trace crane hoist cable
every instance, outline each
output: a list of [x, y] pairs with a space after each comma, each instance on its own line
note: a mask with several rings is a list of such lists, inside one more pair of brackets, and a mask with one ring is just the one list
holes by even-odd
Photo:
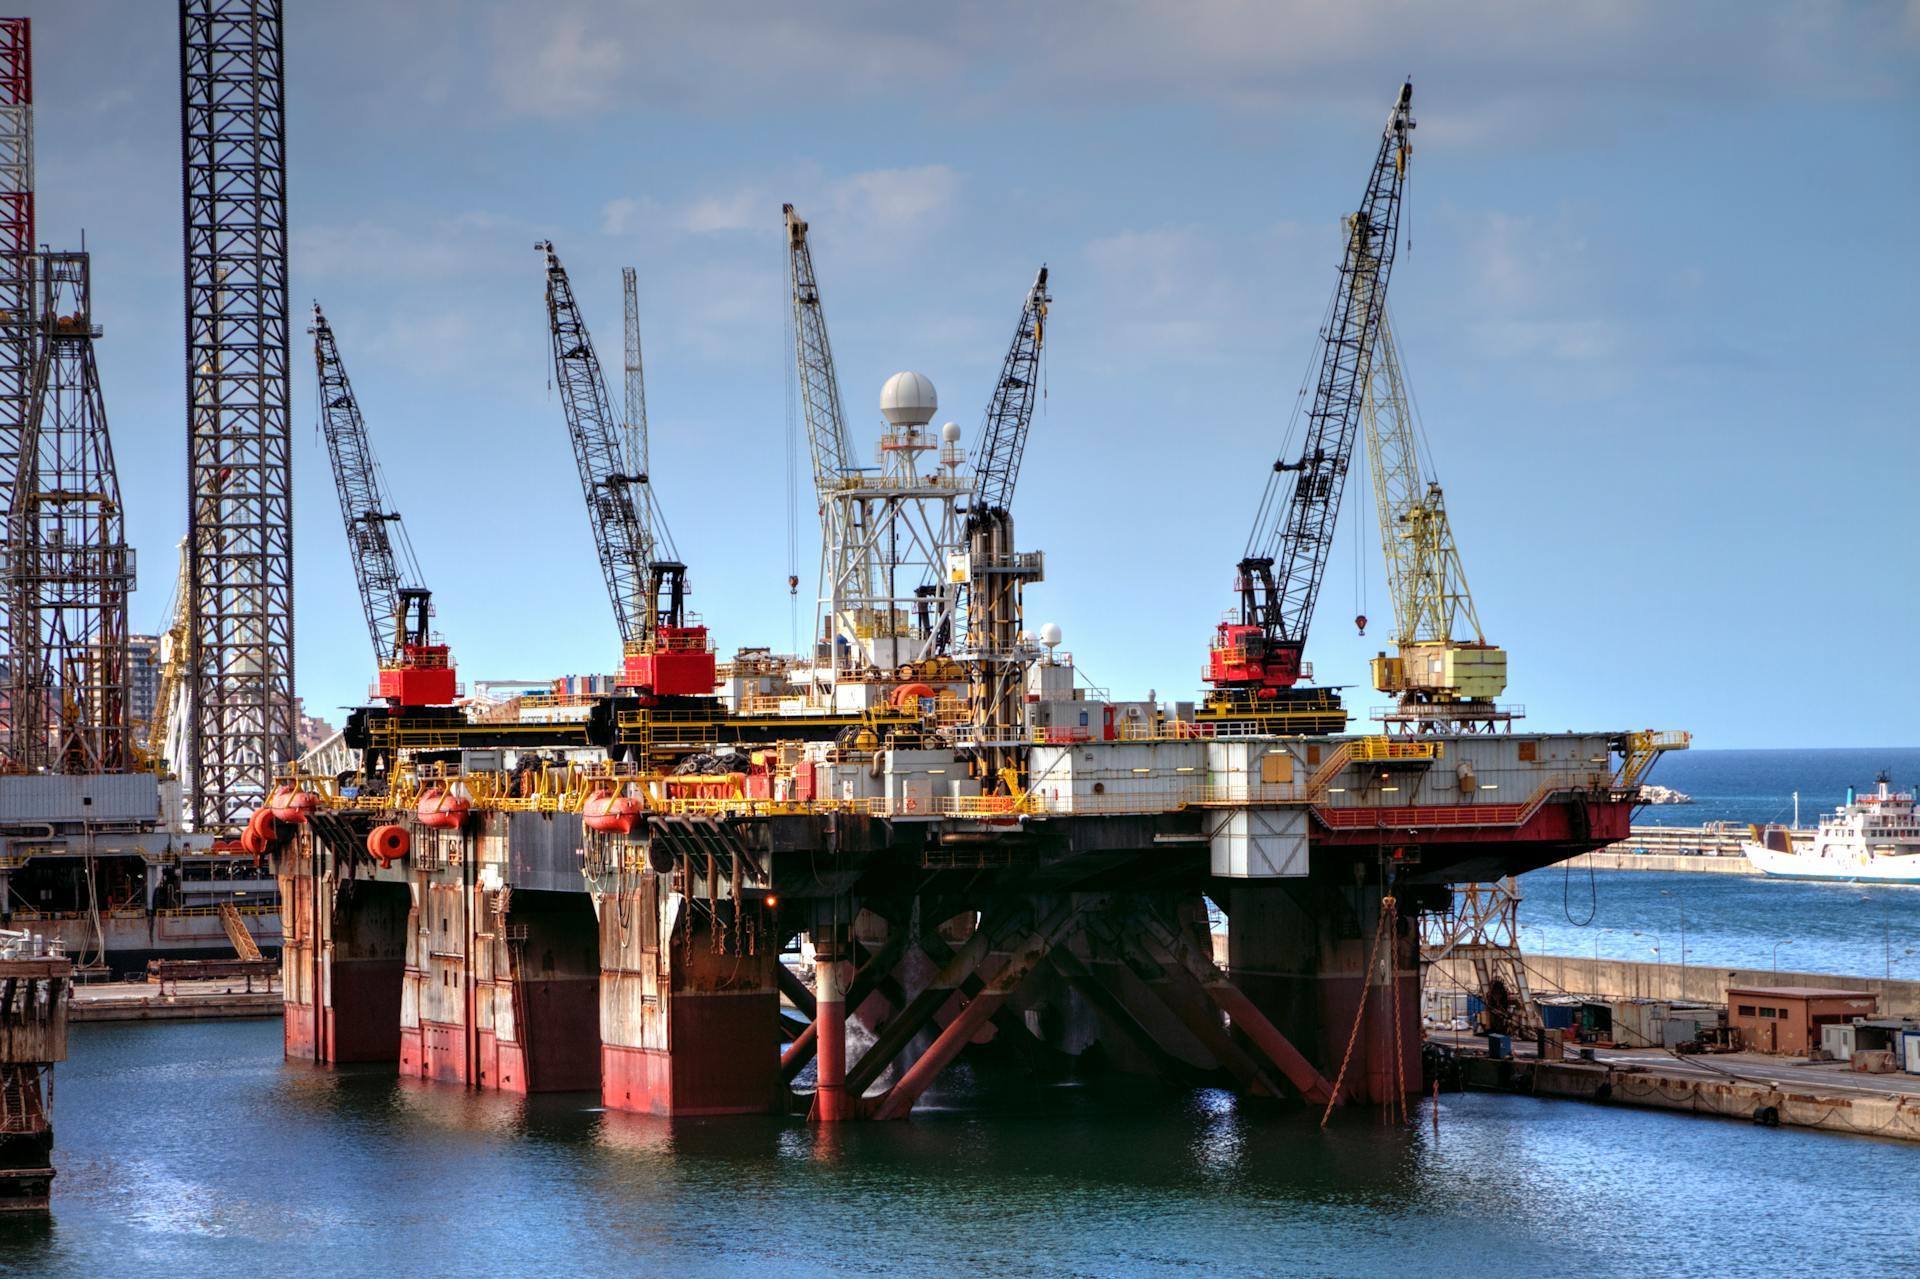
[[1220, 624], [1210, 656], [1208, 678], [1216, 687], [1247, 689], [1268, 697], [1295, 684], [1303, 675], [1301, 657], [1330, 549], [1351, 456], [1376, 333], [1397, 244], [1399, 211], [1410, 150], [1412, 85], [1402, 85], [1384, 128], [1361, 207], [1346, 219], [1347, 235], [1332, 305], [1317, 356], [1315, 387], [1298, 456], [1282, 455], [1273, 466], [1246, 553], [1237, 565], [1238, 619]]

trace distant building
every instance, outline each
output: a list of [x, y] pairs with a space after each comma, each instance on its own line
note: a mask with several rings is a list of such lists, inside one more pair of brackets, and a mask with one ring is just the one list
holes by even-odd
[[337, 731], [332, 725], [320, 717], [307, 714], [304, 709], [304, 699], [296, 697], [294, 703], [296, 722], [296, 738], [299, 751], [304, 753], [323, 743]]
[[129, 637], [128, 679], [128, 714], [135, 741], [143, 741], [156, 714], [161, 680], [161, 636], [136, 634]]

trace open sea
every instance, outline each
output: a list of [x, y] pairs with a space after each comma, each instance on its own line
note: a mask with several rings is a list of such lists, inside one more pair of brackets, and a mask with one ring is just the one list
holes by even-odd
[[1666, 754], [1654, 767], [1647, 780], [1685, 792], [1696, 801], [1690, 805], [1648, 806], [1635, 816], [1636, 823], [1693, 826], [1715, 821], [1790, 823], [1794, 809], [1794, 792], [1799, 792], [1801, 824], [1812, 825], [1822, 813], [1843, 804], [1850, 784], [1862, 792], [1871, 790], [1878, 774], [1885, 770], [1903, 790], [1920, 790], [1920, 747], [1896, 748], [1801, 750], [1690, 750]]

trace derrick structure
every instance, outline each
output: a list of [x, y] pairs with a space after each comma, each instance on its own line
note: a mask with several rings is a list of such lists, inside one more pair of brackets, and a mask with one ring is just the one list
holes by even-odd
[[181, 25], [186, 307], [190, 628], [186, 676], [192, 713], [186, 773], [196, 828], [228, 832], [265, 793], [276, 766], [295, 752], [289, 354], [282, 22], [279, 0], [181, 0]]
[[[1400, 695], [1398, 704], [1375, 714], [1401, 731], [1433, 731], [1444, 728], [1483, 732], [1514, 718], [1492, 702], [1506, 687], [1506, 652], [1485, 641], [1439, 483], [1422, 467], [1415, 419], [1388, 317], [1382, 313], [1363, 408], [1363, 420], [1390, 593], [1395, 611], [1394, 656], [1381, 653], [1372, 663], [1375, 688]], [[1470, 636], [1455, 634], [1463, 626]]]
[[360, 598], [379, 669], [375, 695], [401, 706], [443, 705], [454, 700], [457, 685], [446, 645], [434, 643], [430, 633], [431, 593], [424, 585], [400, 516], [391, 501], [331, 326], [316, 302], [312, 323], [321, 416]]
[[[12, 554], [10, 518], [28, 414], [35, 349], [33, 320], [35, 226], [30, 19], [0, 19], [0, 662], [14, 665], [11, 587], [7, 583]], [[14, 753], [14, 720], [9, 677], [0, 673], [0, 772], [21, 766]]]
[[1237, 568], [1238, 614], [1217, 626], [1205, 676], [1215, 689], [1208, 699], [1208, 714], [1218, 717], [1294, 717], [1307, 731], [1331, 731], [1345, 723], [1337, 698], [1324, 690], [1294, 690], [1311, 673], [1302, 656], [1335, 530], [1397, 244], [1400, 207], [1413, 126], [1410, 83], [1397, 96], [1380, 140], [1361, 207], [1346, 219], [1347, 237], [1321, 346], [1300, 450], [1291, 461], [1284, 455], [1273, 464], [1246, 548]]
[[958, 611], [949, 559], [963, 543], [959, 510], [972, 493], [971, 479], [962, 473], [958, 427], [948, 423], [937, 435], [928, 429], [938, 405], [932, 382], [914, 372], [896, 373], [881, 389], [882, 432], [878, 467], [860, 467], [850, 444], [808, 238], [808, 224], [785, 206], [796, 364], [823, 527], [816, 682], [837, 687], [845, 683], [871, 686], [928, 661], [937, 677], [948, 677]]
[[134, 763], [128, 718], [128, 597], [134, 582], [134, 555], [124, 536], [124, 515], [95, 357], [89, 256], [84, 253], [43, 253], [37, 259], [35, 359], [8, 523], [10, 608], [13, 648], [8, 689], [14, 713], [14, 760], [21, 771], [93, 774], [129, 771]]
[[[566, 271], [549, 241], [536, 245], [546, 262], [546, 296], [553, 365], [601, 568], [624, 648], [624, 662], [619, 684], [653, 695], [712, 692], [713, 661], [705, 627], [690, 619], [685, 610], [686, 569], [661, 518], [649, 474], [635, 468], [629, 435], [614, 412], [598, 357]], [[634, 401], [641, 403], [636, 302], [629, 387]]]

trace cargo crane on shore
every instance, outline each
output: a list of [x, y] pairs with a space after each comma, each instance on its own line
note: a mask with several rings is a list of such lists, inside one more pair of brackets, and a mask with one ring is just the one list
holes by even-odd
[[401, 518], [385, 488], [359, 404], [352, 389], [331, 325], [316, 301], [312, 324], [321, 418], [361, 603], [378, 664], [376, 695], [392, 707], [446, 706], [457, 698], [457, 681], [447, 645], [434, 642], [430, 633], [431, 593], [424, 584]]
[[1253, 720], [1281, 732], [1335, 733], [1345, 726], [1346, 714], [1334, 691], [1299, 685], [1312, 674], [1302, 655], [1336, 525], [1397, 245], [1400, 206], [1411, 145], [1411, 83], [1401, 87], [1382, 134], [1361, 207], [1347, 219], [1347, 240], [1317, 362], [1315, 385], [1300, 452], [1292, 461], [1283, 456], [1274, 463], [1235, 582], [1240, 598], [1237, 614], [1217, 625], [1204, 677], [1213, 686], [1199, 715], [1204, 719]]
[[[600, 364], [568, 276], [550, 241], [535, 245], [546, 262], [546, 294], [553, 363], [596, 547], [623, 645], [623, 665], [615, 684], [645, 699], [683, 695], [710, 695], [714, 688], [715, 663], [706, 628], [686, 613], [686, 565], [679, 559], [659, 513], [649, 477], [624, 443], [622, 426], [613, 411]], [[628, 388], [631, 394], [639, 380], [637, 315], [632, 333]]]

